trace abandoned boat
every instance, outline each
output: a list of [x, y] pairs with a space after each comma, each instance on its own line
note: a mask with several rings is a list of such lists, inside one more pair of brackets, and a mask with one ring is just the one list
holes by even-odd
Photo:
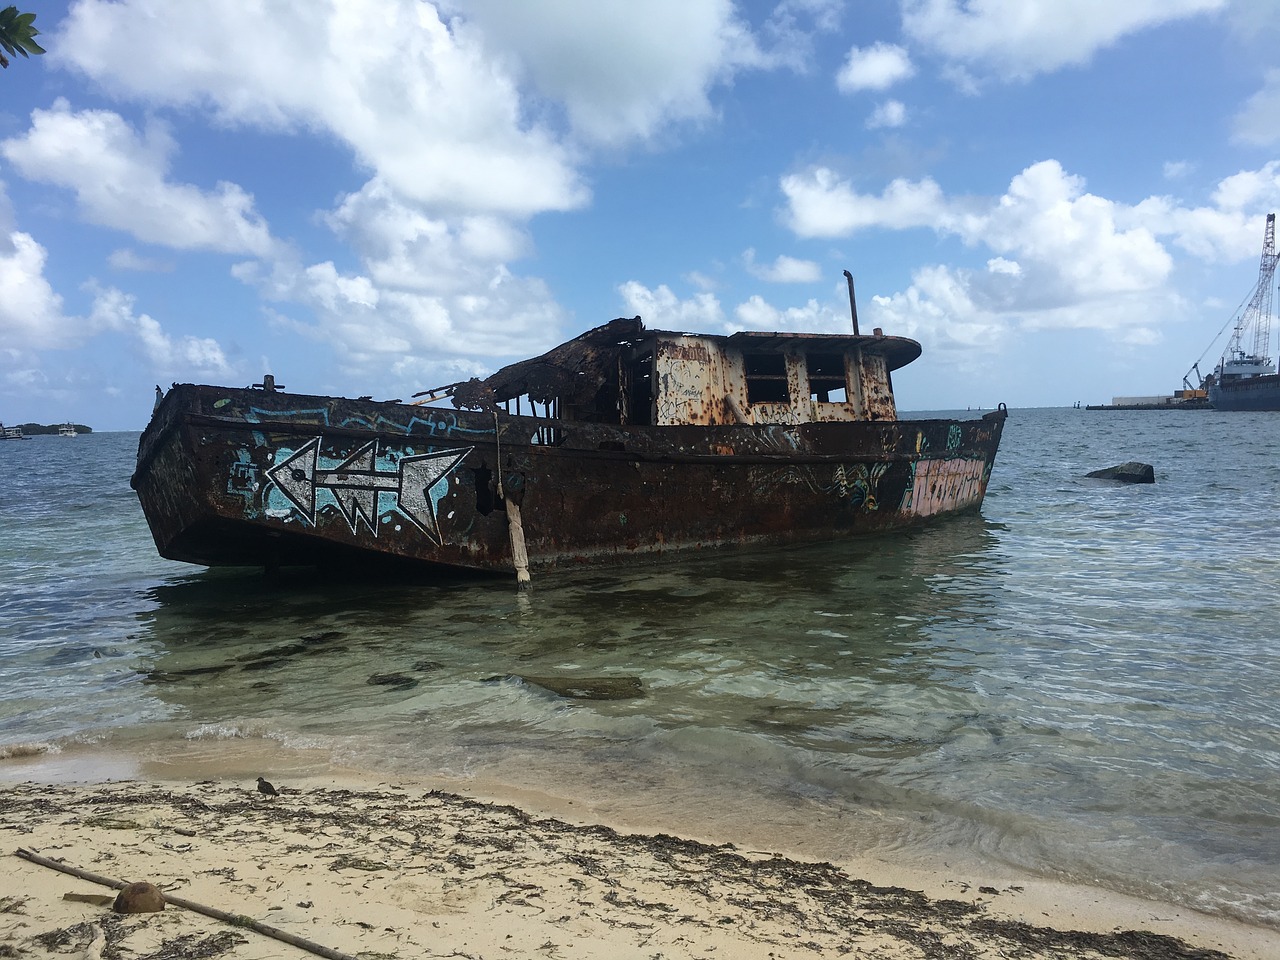
[[512, 573], [526, 580], [528, 567], [600, 563], [716, 548], [743, 548], [822, 541], [907, 527], [938, 516], [976, 510], [983, 501], [1007, 413], [1004, 407], [973, 420], [898, 420], [890, 373], [919, 357], [921, 345], [903, 337], [742, 332], [725, 336], [647, 330], [639, 317], [608, 322], [537, 357], [505, 367], [491, 376], [427, 392], [414, 403], [289, 394], [269, 376], [251, 388], [177, 384], [161, 398], [142, 437], [133, 481], [161, 556], [202, 565], [334, 565], [384, 557], [467, 570]]

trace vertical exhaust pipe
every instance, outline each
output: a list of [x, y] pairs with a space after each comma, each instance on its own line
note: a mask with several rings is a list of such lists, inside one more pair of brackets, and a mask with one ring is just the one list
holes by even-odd
[[852, 321], [853, 331], [854, 335], [860, 335], [854, 286], [854, 280], [852, 275], [848, 270], [844, 270], [843, 273], [847, 280]]

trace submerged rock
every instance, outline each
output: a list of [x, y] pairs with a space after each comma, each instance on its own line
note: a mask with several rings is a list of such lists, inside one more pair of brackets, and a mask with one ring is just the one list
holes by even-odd
[[555, 677], [518, 675], [520, 679], [526, 683], [538, 686], [566, 698], [590, 700], [619, 700], [643, 697], [644, 693], [641, 681], [638, 677]]
[[1088, 473], [1085, 477], [1109, 480], [1127, 483], [1155, 483], [1153, 465], [1132, 461]]
[[418, 685], [418, 679], [399, 673], [391, 673], [387, 674], [373, 674], [366, 681], [369, 685], [384, 686], [396, 689], [409, 689]]

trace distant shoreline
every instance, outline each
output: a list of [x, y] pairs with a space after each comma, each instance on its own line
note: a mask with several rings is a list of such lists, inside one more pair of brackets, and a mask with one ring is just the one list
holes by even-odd
[[[57, 435], [65, 423], [48, 425], [33, 423], [16, 424], [25, 436], [50, 435]], [[71, 425], [76, 430], [77, 434], [88, 434], [93, 433], [93, 428], [83, 424], [73, 423]]]

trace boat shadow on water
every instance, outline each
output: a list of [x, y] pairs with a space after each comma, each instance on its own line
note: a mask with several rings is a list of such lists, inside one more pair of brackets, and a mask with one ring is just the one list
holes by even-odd
[[[655, 723], [729, 724], [786, 737], [853, 738], [867, 708], [845, 689], [891, 670], [901, 682], [927, 684], [963, 668], [934, 628], [961, 622], [977, 627], [1000, 584], [997, 526], [975, 515], [946, 519], [907, 534], [749, 554], [720, 554], [631, 568], [560, 571], [540, 577], [533, 590], [518, 593], [508, 579], [466, 577], [425, 585], [404, 577], [267, 577], [247, 571], [212, 570], [152, 589], [153, 608], [141, 617], [152, 651], [144, 677], [152, 692], [196, 723], [290, 714], [292, 723], [328, 725], [339, 716], [357, 726], [367, 711], [382, 724], [390, 716], [448, 715], [453, 727], [486, 726], [519, 700], [532, 729], [565, 707], [577, 706], [646, 718]], [[912, 748], [869, 733], [864, 746], [877, 752]]]

